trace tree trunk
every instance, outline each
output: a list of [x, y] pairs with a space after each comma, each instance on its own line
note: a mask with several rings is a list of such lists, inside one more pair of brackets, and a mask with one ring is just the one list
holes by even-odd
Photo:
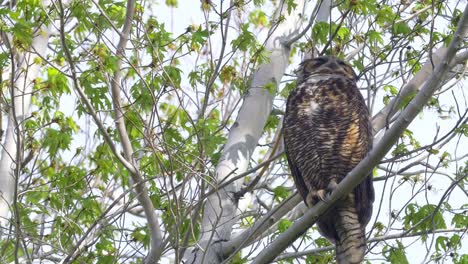
[[[15, 171], [20, 169], [21, 159], [16, 159], [23, 156], [22, 135], [23, 131], [22, 127], [25, 116], [29, 113], [33, 83], [39, 72], [41, 66], [35, 60], [45, 56], [49, 39], [49, 28], [43, 26], [37, 31], [37, 35], [33, 38], [31, 47], [29, 51], [22, 53], [17, 51], [11, 66], [14, 78], [10, 86], [11, 102], [9, 106], [8, 121], [0, 162], [0, 227], [6, 227], [8, 223], [10, 209], [15, 198], [15, 193], [17, 180], [15, 175]], [[11, 44], [11, 40], [5, 40], [10, 42], [11, 49], [15, 49]]]

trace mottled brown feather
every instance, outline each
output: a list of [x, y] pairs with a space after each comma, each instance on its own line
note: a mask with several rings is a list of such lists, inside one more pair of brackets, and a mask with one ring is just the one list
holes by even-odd
[[[298, 75], [297, 85], [288, 98], [283, 128], [286, 153], [292, 176], [299, 192], [309, 207], [317, 202], [320, 196], [316, 195], [317, 191], [333, 189], [333, 182], [339, 183], [367, 154], [372, 146], [372, 136], [368, 110], [364, 100], [356, 85], [356, 75], [350, 66], [339, 60], [331, 57], [321, 57], [304, 61], [301, 65]], [[317, 222], [320, 233], [337, 245], [337, 260], [339, 264], [361, 262], [364, 256], [365, 248], [365, 227], [371, 218], [374, 192], [371, 174], [355, 188], [353, 192], [338, 202], [336, 206], [320, 217]]]

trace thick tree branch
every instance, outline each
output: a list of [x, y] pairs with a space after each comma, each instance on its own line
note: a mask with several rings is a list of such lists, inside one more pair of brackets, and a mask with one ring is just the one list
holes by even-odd
[[464, 38], [468, 32], [468, 6], [467, 4], [454, 36], [446, 52], [446, 56], [442, 58], [440, 62], [433, 73], [423, 86], [420, 91], [404, 110], [398, 118], [380, 141], [364, 160], [363, 160], [341, 181], [336, 190], [324, 202], [320, 202], [312, 208], [300, 219], [291, 226], [287, 231], [283, 233], [271, 244], [266, 248], [260, 252], [258, 256], [254, 259], [253, 263], [270, 263], [279, 254], [310, 227], [314, 224], [318, 217], [324, 213], [341, 197], [352, 191], [368, 174], [372, 169], [385, 155], [391, 148], [411, 122], [422, 109], [439, 86], [441, 82], [450, 69], [450, 65], [457, 51], [460, 47]]
[[[16, 53], [15, 59], [12, 64], [11, 80], [11, 109], [8, 114], [8, 124], [6, 130], [4, 143], [2, 147], [0, 165], [0, 227], [6, 227], [8, 222], [8, 217], [14, 198], [14, 193], [16, 189], [15, 180], [18, 177], [14, 175], [14, 171], [19, 171], [21, 161], [17, 158], [22, 156], [23, 147], [21, 144], [23, 129], [23, 121], [29, 112], [33, 87], [33, 82], [37, 77], [39, 73], [41, 65], [35, 61], [39, 57], [44, 57], [46, 54], [50, 31], [49, 27], [42, 23], [32, 41], [31, 49], [17, 54], [13, 45], [9, 45], [10, 51], [12, 54]], [[9, 41], [5, 34], [4, 41], [8, 46]]]
[[[467, 232], [467, 228], [456, 228], [452, 229], [441, 229], [422, 231], [413, 233], [403, 232], [387, 235], [370, 238], [367, 242], [368, 244], [373, 243], [395, 239], [404, 238], [416, 237], [424, 235], [442, 233], [460, 233]], [[308, 250], [305, 250], [300, 252], [290, 253], [286, 253], [279, 256], [274, 260], [277, 261], [293, 258], [296, 258], [309, 255], [312, 255], [327, 251], [334, 250], [336, 246], [329, 246], [325, 247]]]
[[290, 46], [296, 42], [301, 38], [307, 33], [308, 33], [311, 28], [316, 21], [319, 22], [321, 21], [326, 22], [328, 19], [332, 2], [331, 0], [320, 0], [316, 5], [312, 14], [310, 17], [308, 22], [304, 29], [298, 34], [287, 40], [284, 45], [289, 46]]
[[273, 209], [266, 215], [260, 219], [256, 221], [254, 225], [231, 239], [231, 240], [222, 245], [224, 255], [230, 255], [237, 250], [244, 247], [249, 245], [261, 234], [266, 231], [294, 208], [298, 204], [302, 201], [301, 197], [297, 192], [279, 205]]
[[[405, 98], [413, 95], [418, 92], [434, 71], [432, 62], [435, 65], [439, 64], [446, 54], [447, 48], [442, 46], [432, 54], [432, 59], [429, 58], [418, 73], [400, 90], [399, 94], [388, 103], [387, 106], [382, 109], [374, 116], [372, 120], [374, 135], [384, 128], [389, 124], [392, 117], [401, 109], [401, 105]], [[467, 51], [459, 53], [450, 64], [450, 68], [453, 68], [467, 60]], [[443, 80], [448, 80], [454, 77], [456, 74], [448, 74]]]
[[[265, 46], [266, 50], [271, 53], [270, 60], [267, 64], [261, 65], [253, 77], [250, 88], [244, 98], [244, 102], [239, 111], [236, 121], [230, 131], [227, 142], [223, 149], [221, 158], [216, 170], [215, 184], [229, 180], [239, 174], [245, 172], [248, 168], [250, 158], [262, 134], [265, 123], [272, 109], [273, 96], [265, 87], [270, 84], [278, 86], [280, 81], [289, 62], [290, 48], [283, 44], [284, 40], [298, 33], [302, 20], [299, 10], [304, 6], [304, 1], [298, 1], [296, 9], [288, 13], [286, 3], [282, 0], [274, 18], [275, 22], [270, 31]], [[195, 249], [186, 251], [185, 255], [186, 263], [219, 263], [223, 257], [221, 253], [220, 241], [226, 241], [230, 239], [232, 228], [236, 220], [237, 200], [234, 194], [240, 190], [242, 178], [220, 189], [208, 198], [204, 208], [201, 237]]]

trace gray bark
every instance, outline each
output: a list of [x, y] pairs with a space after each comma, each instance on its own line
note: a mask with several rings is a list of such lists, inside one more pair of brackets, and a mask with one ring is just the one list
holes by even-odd
[[14, 58], [14, 64], [10, 90], [12, 99], [8, 116], [8, 122], [5, 135], [5, 140], [1, 151], [0, 168], [0, 227], [5, 227], [8, 225], [11, 208], [15, 198], [15, 193], [17, 180], [15, 174], [15, 170], [18, 170], [22, 162], [16, 158], [23, 156], [23, 149], [21, 144], [23, 120], [30, 110], [33, 81], [38, 75], [41, 66], [34, 61], [40, 57], [45, 57], [50, 31], [48, 27], [42, 26], [37, 32], [33, 39], [31, 48], [26, 52], [17, 52]]

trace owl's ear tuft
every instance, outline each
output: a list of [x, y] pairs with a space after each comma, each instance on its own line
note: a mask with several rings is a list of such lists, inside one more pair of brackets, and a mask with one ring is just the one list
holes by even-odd
[[356, 74], [356, 70], [355, 72], [354, 69], [349, 63], [346, 63], [346, 64], [349, 68], [352, 73], [353, 77], [354, 77], [353, 79], [357, 82], [359, 79], [359, 75]]

